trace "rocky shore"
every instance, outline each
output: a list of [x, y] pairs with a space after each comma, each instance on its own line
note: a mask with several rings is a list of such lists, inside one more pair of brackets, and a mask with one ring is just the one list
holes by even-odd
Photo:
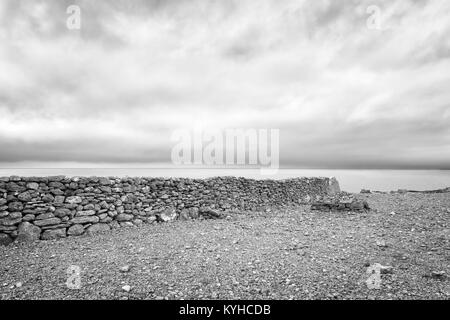
[[[438, 193], [394, 192], [357, 194], [368, 203], [371, 209], [358, 212], [354, 211], [312, 210], [310, 205], [297, 204], [278, 208], [268, 208], [261, 211], [225, 210], [223, 219], [200, 219], [129, 227], [61, 239], [20, 243], [16, 241], [8, 246], [0, 246], [0, 299], [450, 299], [449, 267], [450, 255], [450, 193]], [[380, 282], [378, 288], [369, 288], [368, 281], [374, 266], [380, 266]], [[80, 288], [69, 288], [74, 268], [79, 271]]]

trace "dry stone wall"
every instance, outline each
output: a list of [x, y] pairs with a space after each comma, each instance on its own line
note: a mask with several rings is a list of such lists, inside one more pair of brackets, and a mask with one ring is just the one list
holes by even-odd
[[14, 176], [0, 178], [0, 243], [7, 244], [14, 240], [21, 241], [54, 239], [93, 233], [121, 227], [168, 221], [214, 217], [220, 217], [221, 212], [234, 210], [255, 211], [270, 207], [291, 205], [309, 201], [315, 197], [339, 192], [339, 186], [335, 178], [300, 178], [285, 180], [256, 180], [232, 177], [220, 177], [205, 179], [171, 178], [68, 177], [63, 176], [49, 177], [21, 177]]

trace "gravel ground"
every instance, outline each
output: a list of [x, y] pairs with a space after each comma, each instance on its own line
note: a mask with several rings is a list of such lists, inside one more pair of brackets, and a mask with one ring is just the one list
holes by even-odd
[[[115, 230], [93, 236], [87, 236], [0, 247], [0, 299], [450, 299], [449, 263], [450, 259], [450, 193], [434, 194], [408, 193], [404, 194], [368, 194], [368, 202], [374, 210], [364, 214], [310, 211], [309, 206], [281, 209], [269, 212], [232, 214], [226, 219], [167, 223]], [[375, 263], [393, 267], [393, 273], [381, 274], [381, 289], [369, 289], [366, 284], [368, 266]], [[66, 287], [70, 265], [81, 267], [81, 288], [77, 290]]]

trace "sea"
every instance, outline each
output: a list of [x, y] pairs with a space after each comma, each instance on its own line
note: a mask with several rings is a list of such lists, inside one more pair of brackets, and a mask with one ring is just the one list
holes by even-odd
[[450, 187], [450, 170], [366, 170], [344, 169], [301, 169], [281, 168], [270, 174], [262, 174], [259, 168], [226, 168], [204, 167], [172, 167], [161, 165], [144, 166], [140, 164], [136, 165], [130, 164], [124, 165], [110, 164], [96, 165], [82, 164], [65, 164], [57, 163], [41, 165], [23, 163], [19, 165], [9, 164], [0, 164], [0, 176], [52, 176], [56, 175], [77, 176], [154, 177], [174, 177], [203, 178], [219, 176], [231, 176], [255, 179], [285, 179], [301, 177], [336, 177], [343, 191], [358, 192], [362, 189], [368, 189], [374, 191], [389, 191], [401, 189], [415, 190], [419, 191], [441, 189]]

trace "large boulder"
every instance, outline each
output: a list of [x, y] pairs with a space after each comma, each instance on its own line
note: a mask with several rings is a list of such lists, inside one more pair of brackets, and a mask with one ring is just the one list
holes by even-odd
[[41, 239], [44, 240], [48, 240], [61, 238], [65, 238], [66, 236], [66, 229], [64, 228], [59, 229], [45, 230], [41, 236]]
[[20, 242], [24, 242], [31, 241], [39, 240], [41, 232], [41, 230], [39, 227], [32, 224], [28, 222], [23, 222], [19, 225], [18, 230], [18, 235], [16, 239], [16, 241]]

